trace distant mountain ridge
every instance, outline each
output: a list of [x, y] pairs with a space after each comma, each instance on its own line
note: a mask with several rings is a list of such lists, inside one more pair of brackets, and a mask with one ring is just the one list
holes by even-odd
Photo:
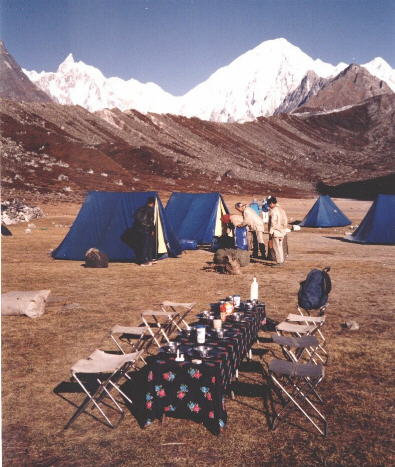
[[299, 107], [303, 106], [307, 102], [321, 90], [329, 80], [329, 78], [325, 78], [319, 77], [316, 73], [312, 71], [308, 71], [304, 78], [302, 80], [300, 84], [295, 90], [288, 94], [280, 106], [276, 109], [274, 113], [275, 115], [283, 113], [290, 113]]
[[[264, 42], [253, 49], [243, 54], [228, 65], [219, 69], [206, 80], [182, 96], [173, 96], [154, 83], [142, 83], [133, 79], [125, 81], [117, 77], [107, 78], [96, 68], [74, 60], [71, 53], [54, 73], [30, 71], [24, 70], [29, 79], [58, 103], [70, 105], [80, 105], [91, 111], [109, 108], [118, 108], [122, 110], [134, 109], [143, 112], [169, 113], [219, 122], [240, 122], [251, 121], [262, 116], [269, 116], [295, 107], [290, 96], [294, 91], [303, 96], [304, 102], [321, 89], [317, 84], [319, 80], [333, 78], [349, 66], [345, 62], [334, 66], [318, 59], [314, 60], [297, 47], [289, 43], [286, 39], [281, 38]], [[363, 66], [370, 73], [386, 83], [395, 92], [395, 71], [381, 58], [376, 58]], [[303, 91], [299, 89], [303, 82], [308, 83], [313, 73], [318, 77], [316, 83]]]
[[316, 80], [315, 85], [320, 88], [307, 99], [294, 112], [318, 111], [329, 111], [354, 105], [372, 97], [383, 94], [391, 94], [392, 92], [388, 85], [383, 81], [370, 74], [365, 68], [358, 65], [352, 64], [335, 77], [321, 82]]
[[73, 199], [79, 201], [87, 190], [122, 191], [139, 191], [154, 190], [204, 192], [215, 191], [226, 193], [275, 193], [281, 196], [311, 196], [319, 182], [332, 186], [342, 183], [386, 176], [394, 172], [393, 151], [395, 140], [395, 93], [373, 96], [364, 102], [342, 110], [261, 117], [254, 122], [226, 124], [167, 114], [142, 114], [136, 111], [104, 110], [92, 113], [80, 106], [70, 106], [53, 103], [19, 102], [8, 100], [0, 100], [2, 184], [3, 197], [47, 196], [51, 200]]

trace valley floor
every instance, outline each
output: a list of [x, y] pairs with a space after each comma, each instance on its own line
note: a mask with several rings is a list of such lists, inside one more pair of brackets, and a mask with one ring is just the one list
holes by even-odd
[[[340, 465], [390, 465], [393, 434], [391, 412], [394, 394], [392, 376], [394, 325], [393, 320], [395, 257], [395, 246], [350, 244], [342, 240], [347, 228], [323, 229], [304, 229], [289, 234], [289, 259], [282, 268], [272, 268], [258, 260], [242, 270], [242, 276], [221, 275], [207, 268], [213, 254], [203, 249], [165, 260], [150, 268], [140, 268], [135, 264], [111, 263], [108, 269], [84, 269], [79, 261], [54, 261], [48, 253], [62, 241], [79, 209], [79, 204], [43, 205], [46, 217], [33, 222], [36, 226], [29, 235], [25, 233], [26, 223], [10, 227], [13, 237], [2, 237], [2, 291], [51, 289], [50, 299], [42, 318], [6, 317], [2, 318], [2, 393], [3, 465], [55, 466], [156, 465], [170, 466], [187, 465], [288, 465], [297, 466]], [[326, 326], [330, 358], [325, 378], [320, 387], [326, 404], [325, 410], [329, 421], [329, 434], [325, 440], [313, 431], [307, 423], [283, 423], [273, 432], [269, 430], [263, 398], [266, 386], [260, 371], [272, 357], [273, 344], [259, 343], [256, 348], [265, 350], [263, 360], [255, 353], [253, 362], [242, 367], [235, 400], [226, 400], [228, 422], [223, 433], [218, 438], [194, 422], [168, 418], [163, 426], [157, 421], [145, 429], [141, 429], [134, 416], [128, 411], [119, 427], [113, 430], [82, 414], [67, 432], [62, 429], [75, 408], [53, 391], [68, 378], [70, 366], [79, 359], [87, 356], [97, 347], [113, 349], [106, 335], [114, 324], [136, 325], [141, 312], [164, 300], [197, 303], [197, 311], [230, 294], [240, 294], [242, 298], [247, 298], [252, 277], [256, 276], [260, 285], [260, 294], [270, 318], [280, 320], [295, 309], [298, 286], [312, 267], [321, 268], [330, 265], [333, 285]], [[360, 223], [371, 202], [334, 199], [338, 205], [354, 224]], [[301, 220], [315, 200], [280, 199], [291, 221]], [[340, 326], [347, 320], [356, 320], [360, 326], [359, 331], [347, 331]], [[249, 197], [224, 197], [230, 208], [237, 201], [249, 201]], [[68, 400], [79, 401], [82, 394], [63, 394]], [[261, 337], [269, 337], [270, 333], [261, 332]]]

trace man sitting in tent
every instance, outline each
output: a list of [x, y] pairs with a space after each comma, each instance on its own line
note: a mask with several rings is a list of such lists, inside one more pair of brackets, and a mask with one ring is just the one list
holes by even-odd
[[252, 239], [252, 248], [253, 252], [252, 255], [254, 258], [258, 258], [258, 247], [262, 259], [266, 259], [266, 254], [264, 240], [263, 236], [264, 232], [264, 223], [262, 218], [250, 207], [243, 203], [239, 202], [235, 204], [235, 208], [243, 215], [243, 225], [248, 227], [249, 232], [251, 233]]
[[284, 209], [279, 206], [275, 197], [271, 196], [266, 201], [270, 209], [269, 216], [269, 249], [272, 243], [275, 255], [275, 260], [278, 266], [279, 265], [285, 262], [285, 240], [286, 232], [288, 221], [287, 216]]
[[154, 215], [155, 197], [149, 197], [146, 204], [138, 209], [135, 214], [134, 230], [136, 237], [136, 247], [135, 249], [136, 259], [140, 266], [152, 266], [155, 253], [155, 230]]

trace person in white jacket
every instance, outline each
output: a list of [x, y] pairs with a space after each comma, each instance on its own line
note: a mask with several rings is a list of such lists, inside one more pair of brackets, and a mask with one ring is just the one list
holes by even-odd
[[266, 201], [270, 209], [269, 216], [269, 222], [268, 226], [269, 230], [269, 242], [272, 241], [275, 254], [276, 258], [276, 263], [280, 264], [284, 263], [285, 259], [284, 248], [284, 239], [286, 235], [288, 222], [287, 216], [284, 209], [280, 207], [277, 203], [277, 199], [271, 196]]
[[252, 249], [253, 251], [252, 256], [255, 258], [259, 258], [258, 253], [258, 248], [262, 259], [266, 259], [266, 253], [264, 241], [264, 222], [262, 218], [257, 214], [255, 210], [243, 203], [239, 202], [235, 204], [235, 208], [243, 215], [243, 226], [247, 226], [249, 231], [252, 237]]

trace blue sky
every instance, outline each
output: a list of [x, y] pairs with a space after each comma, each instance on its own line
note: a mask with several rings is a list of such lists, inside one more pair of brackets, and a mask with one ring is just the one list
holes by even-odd
[[7, 48], [21, 66], [27, 69], [54, 71], [71, 51], [75, 58], [98, 68], [107, 76], [118, 76], [124, 79], [134, 78], [142, 82], [153, 81], [172, 94], [181, 95], [209, 77], [216, 70], [266, 40], [284, 37], [312, 57], [336, 64], [341, 61], [348, 62], [365, 63], [380, 55], [395, 69], [395, 0], [0, 0], [0, 35]]

